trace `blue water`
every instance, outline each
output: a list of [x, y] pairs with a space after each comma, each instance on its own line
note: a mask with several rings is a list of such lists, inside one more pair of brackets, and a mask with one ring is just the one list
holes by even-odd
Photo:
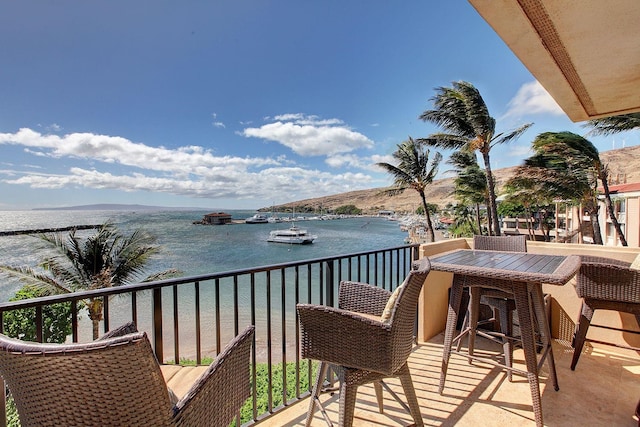
[[[211, 211], [200, 210], [186, 211], [0, 211], [0, 231], [47, 228], [86, 224], [98, 224], [110, 219], [125, 233], [141, 227], [157, 237], [157, 243], [161, 248], [161, 253], [151, 260], [146, 273], [158, 272], [171, 268], [179, 270], [186, 276], [218, 272], [285, 262], [326, 257], [403, 245], [406, 233], [401, 231], [397, 223], [383, 218], [369, 217], [348, 218], [323, 221], [318, 220], [297, 222], [298, 226], [319, 237], [310, 245], [291, 245], [266, 242], [270, 231], [289, 227], [290, 223], [266, 224], [235, 224], [218, 226], [192, 224]], [[25, 266], [35, 267], [47, 253], [38, 248], [42, 244], [36, 237], [22, 236], [0, 236], [0, 265]], [[6, 301], [20, 287], [20, 283], [3, 278], [0, 288], [0, 301]], [[255, 211], [227, 210], [235, 219], [243, 219], [253, 215]], [[78, 232], [89, 236], [93, 231], [89, 230]]]

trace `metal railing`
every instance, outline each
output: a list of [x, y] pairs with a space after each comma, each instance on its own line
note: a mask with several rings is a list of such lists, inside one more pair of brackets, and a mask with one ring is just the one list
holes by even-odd
[[[128, 321], [136, 322], [138, 330], [148, 332], [158, 360], [162, 363], [187, 363], [206, 364], [219, 353], [227, 342], [249, 323], [257, 326], [252, 357], [252, 374], [253, 394], [250, 400], [251, 417], [242, 421], [250, 425], [309, 395], [312, 373], [311, 365], [300, 359], [299, 330], [295, 307], [298, 302], [335, 305], [340, 280], [362, 281], [390, 290], [400, 285], [411, 269], [411, 263], [418, 258], [418, 245], [408, 245], [379, 250], [180, 278], [11, 302], [0, 303], [0, 332], [4, 331], [6, 313], [16, 310], [33, 309], [37, 341], [43, 342], [45, 318], [42, 308], [59, 303], [69, 303], [71, 307], [71, 334], [67, 340], [74, 342], [91, 341], [92, 324], [83, 308], [83, 301], [99, 298], [103, 303], [103, 319], [99, 326], [105, 332]], [[0, 427], [6, 425], [5, 417], [4, 393], [0, 403]], [[266, 377], [266, 391], [259, 392], [256, 385], [265, 381], [260, 374]]]

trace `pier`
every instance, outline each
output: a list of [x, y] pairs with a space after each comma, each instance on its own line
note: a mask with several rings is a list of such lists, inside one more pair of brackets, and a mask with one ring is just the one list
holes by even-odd
[[24, 230], [4, 231], [0, 231], [0, 236], [12, 236], [17, 235], [51, 233], [66, 231], [75, 230], [79, 230], [96, 229], [100, 227], [100, 225], [77, 225], [71, 226], [54, 228], [38, 229]]

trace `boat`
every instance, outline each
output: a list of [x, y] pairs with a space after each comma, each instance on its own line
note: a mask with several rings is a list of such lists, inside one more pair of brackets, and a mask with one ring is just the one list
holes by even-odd
[[288, 229], [279, 230], [275, 230], [271, 231], [268, 239], [266, 240], [269, 242], [283, 243], [294, 244], [311, 244], [318, 237], [315, 235], [310, 235], [305, 229], [301, 229], [294, 224]]
[[245, 219], [245, 223], [250, 224], [255, 224], [268, 223], [268, 219], [265, 215], [261, 214], [256, 214], [251, 217]]

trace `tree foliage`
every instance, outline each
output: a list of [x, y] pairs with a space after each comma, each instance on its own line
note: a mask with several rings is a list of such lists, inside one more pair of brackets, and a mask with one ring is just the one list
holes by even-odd
[[436, 133], [420, 140], [428, 145], [447, 149], [460, 150], [471, 152], [477, 151], [481, 153], [484, 162], [489, 205], [490, 227], [494, 234], [500, 235], [500, 228], [498, 218], [494, 178], [491, 170], [490, 151], [495, 145], [509, 142], [517, 138], [529, 128], [532, 124], [526, 124], [508, 133], [496, 133], [496, 121], [489, 113], [487, 106], [478, 89], [468, 82], [459, 81], [452, 83], [452, 87], [440, 87], [436, 89], [436, 95], [431, 99], [433, 103], [433, 109], [424, 111], [419, 117], [421, 120], [438, 125], [443, 129], [444, 133]]
[[[43, 341], [49, 343], [63, 343], [71, 332], [71, 302], [61, 303], [42, 306], [42, 312], [43, 330], [42, 334]], [[3, 314], [3, 328], [5, 335], [27, 341], [37, 341], [37, 335], [35, 317], [35, 308], [26, 308], [8, 311]], [[9, 301], [16, 301], [33, 298], [47, 296], [47, 292], [32, 286], [25, 286], [18, 291]]]
[[[155, 245], [156, 238], [142, 229], [135, 230], [129, 235], [122, 234], [112, 223], [106, 222], [100, 226], [96, 233], [86, 238], [79, 237], [75, 230], [71, 230], [66, 237], [59, 233], [43, 234], [38, 236], [48, 249], [55, 254], [46, 256], [40, 266], [41, 270], [37, 271], [29, 267], [0, 266], [0, 271], [17, 278], [27, 284], [49, 294], [59, 294], [87, 290], [100, 289], [132, 283], [139, 281], [150, 258], [159, 252], [159, 247]], [[94, 340], [99, 334], [98, 326], [103, 317], [103, 298], [87, 298], [84, 302], [93, 325]], [[152, 275], [145, 280], [157, 280], [179, 274], [175, 269]]]
[[524, 204], [534, 202], [540, 205], [545, 205], [559, 199], [580, 203], [591, 218], [595, 243], [603, 245], [598, 216], [598, 179], [602, 183], [609, 215], [623, 246], [627, 244], [623, 233], [614, 213], [608, 186], [608, 167], [601, 162], [597, 148], [585, 138], [570, 132], [546, 132], [538, 135], [532, 143], [534, 154], [525, 160], [524, 165], [518, 168], [514, 177], [506, 183], [511, 197], [519, 200]]
[[590, 120], [584, 125], [589, 128], [593, 129], [588, 133], [596, 135], [610, 135], [622, 132], [634, 130], [640, 130], [640, 113], [629, 113], [631, 114], [626, 114], [601, 118]]
[[363, 212], [362, 211], [361, 209], [352, 204], [348, 205], [345, 205], [337, 207], [334, 211], [336, 215], [359, 215]]
[[442, 155], [437, 151], [432, 159], [429, 158], [430, 154], [430, 150], [424, 144], [409, 137], [409, 139], [397, 145], [397, 149], [392, 155], [396, 163], [392, 164], [383, 162], [377, 164], [394, 177], [394, 187], [386, 192], [391, 195], [398, 194], [409, 188], [417, 192], [420, 196], [425, 216], [428, 236], [431, 242], [435, 242], [435, 235], [425, 193], [425, 189], [432, 183], [437, 174], [439, 164], [442, 159]]

